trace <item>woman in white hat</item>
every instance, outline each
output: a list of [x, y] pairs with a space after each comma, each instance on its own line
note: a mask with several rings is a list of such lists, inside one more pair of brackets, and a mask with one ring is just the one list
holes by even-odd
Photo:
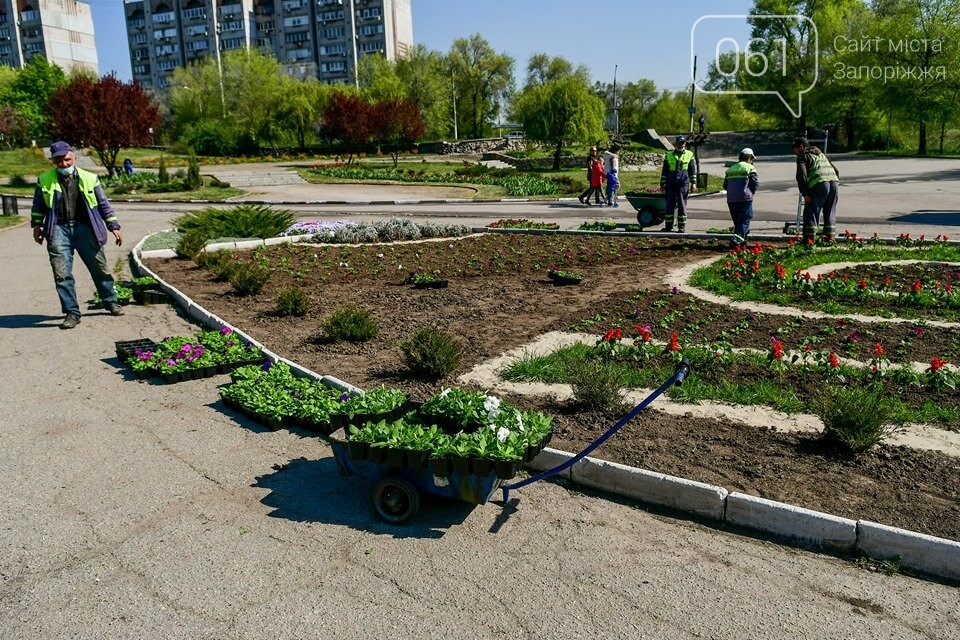
[[734, 227], [734, 234], [731, 240], [732, 247], [746, 246], [749, 227], [753, 217], [753, 200], [759, 185], [758, 175], [754, 166], [755, 157], [752, 148], [744, 148], [739, 155], [739, 161], [727, 169], [723, 184], [726, 194], [727, 201]]

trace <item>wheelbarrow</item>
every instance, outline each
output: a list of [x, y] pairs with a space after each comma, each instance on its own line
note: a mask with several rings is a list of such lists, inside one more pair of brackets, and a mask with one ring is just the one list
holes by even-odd
[[554, 475], [572, 466], [605, 442], [674, 384], [680, 385], [690, 372], [689, 362], [684, 358], [679, 364], [671, 377], [586, 448], [559, 466], [518, 482], [508, 483], [493, 473], [485, 475], [458, 473], [454, 470], [447, 475], [438, 475], [431, 461], [418, 468], [355, 458], [351, 456], [345, 430], [341, 428], [330, 435], [329, 439], [338, 470], [342, 476], [357, 476], [373, 482], [372, 500], [375, 511], [382, 520], [391, 524], [402, 524], [414, 516], [419, 508], [421, 492], [459, 500], [474, 504], [485, 504], [498, 489], [502, 489], [504, 507], [509, 503], [509, 492]]
[[624, 195], [637, 212], [637, 219], [638, 223], [641, 228], [652, 227], [661, 225], [664, 221], [666, 213], [666, 195], [661, 193], [626, 192]]

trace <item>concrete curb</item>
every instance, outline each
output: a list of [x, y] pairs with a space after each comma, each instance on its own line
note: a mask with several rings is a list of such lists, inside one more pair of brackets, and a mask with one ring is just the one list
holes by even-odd
[[[842, 551], [859, 551], [871, 557], [887, 558], [899, 556], [903, 566], [939, 577], [960, 580], [960, 543], [949, 540], [865, 521], [856, 521], [735, 492], [720, 487], [597, 459], [587, 456], [559, 475], [580, 484], [657, 505], [769, 533], [802, 545]], [[223, 321], [162, 280], [142, 263], [139, 251], [146, 237], [133, 248], [132, 258], [139, 273], [156, 278], [167, 293], [182, 306], [189, 316], [212, 328], [227, 326]], [[261, 348], [270, 360], [288, 363], [294, 371], [348, 392], [363, 392], [358, 388], [329, 375], [321, 376], [271, 352], [241, 330], [232, 328], [244, 339]], [[560, 465], [576, 455], [547, 447], [527, 466], [538, 471], [545, 471]]]

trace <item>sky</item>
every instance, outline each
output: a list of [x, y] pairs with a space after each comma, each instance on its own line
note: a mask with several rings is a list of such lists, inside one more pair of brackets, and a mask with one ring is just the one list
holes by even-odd
[[[752, 0], [666, 2], [642, 0], [412, 0], [414, 40], [433, 50], [447, 52], [454, 40], [480, 33], [498, 53], [505, 53], [515, 60], [514, 72], [518, 85], [522, 85], [529, 56], [535, 53], [562, 56], [573, 63], [587, 65], [594, 80], [613, 82], [615, 70], [618, 83], [634, 81], [644, 78], [654, 80], [659, 88], [680, 89], [689, 84], [691, 64], [691, 30], [701, 17], [713, 14], [745, 14], [753, 4]], [[131, 72], [122, 0], [83, 0], [92, 7], [100, 71], [104, 75], [114, 71], [120, 80], [131, 80]], [[713, 60], [718, 39], [726, 36], [745, 43], [749, 29], [744, 21], [728, 20], [723, 34], [704, 28], [712, 23], [702, 21], [697, 29], [698, 78], [704, 77], [704, 66]]]

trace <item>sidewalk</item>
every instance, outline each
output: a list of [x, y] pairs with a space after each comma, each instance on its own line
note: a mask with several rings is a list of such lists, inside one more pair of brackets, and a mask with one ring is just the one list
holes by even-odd
[[[216, 393], [225, 376], [170, 385], [137, 382], [118, 367], [113, 341], [196, 332], [170, 307], [130, 307], [119, 319], [91, 310], [76, 330], [58, 331], [60, 313], [45, 252], [22, 226], [0, 232], [0, 392], [5, 401], [0, 434], [0, 477], [9, 494], [0, 507], [0, 625], [6, 638], [441, 638], [709, 637], [792, 638], [943, 638], [960, 636], [957, 589], [931, 582], [866, 572], [845, 561], [646, 512], [633, 506], [543, 482], [519, 491], [516, 511], [427, 499], [416, 522], [403, 528], [385, 526], [371, 514], [368, 486], [339, 477], [324, 441], [287, 431], [266, 432], [221, 407]], [[146, 233], [169, 227], [167, 211], [131, 214], [117, 204], [128, 250]], [[81, 300], [93, 297], [91, 281], [79, 261], [75, 268]], [[125, 253], [111, 246], [107, 256], [110, 266]]]

